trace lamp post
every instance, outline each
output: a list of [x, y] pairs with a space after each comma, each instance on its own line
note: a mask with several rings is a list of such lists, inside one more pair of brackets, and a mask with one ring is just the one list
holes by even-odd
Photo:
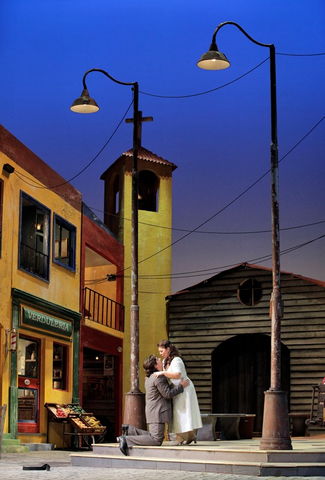
[[221, 70], [229, 67], [230, 63], [225, 55], [219, 51], [216, 42], [216, 35], [221, 28], [226, 25], [234, 25], [251, 41], [260, 46], [269, 48], [270, 56], [271, 110], [271, 144], [270, 148], [271, 160], [271, 204], [272, 226], [272, 280], [273, 288], [270, 302], [271, 322], [271, 382], [270, 389], [265, 394], [263, 425], [260, 449], [277, 450], [291, 450], [292, 448], [289, 430], [287, 395], [281, 388], [281, 328], [282, 306], [280, 279], [280, 252], [279, 229], [278, 167], [277, 117], [276, 96], [275, 48], [273, 44], [264, 44], [255, 40], [237, 23], [228, 21], [220, 24], [216, 29], [213, 35], [209, 51], [203, 55], [197, 63], [198, 67], [207, 70]]
[[126, 83], [117, 80], [101, 69], [91, 69], [86, 72], [83, 77], [83, 90], [81, 96], [73, 102], [70, 109], [77, 113], [92, 113], [97, 112], [99, 108], [95, 100], [90, 98], [86, 84], [86, 78], [89, 73], [96, 72], [102, 73], [112, 81], [121, 85], [132, 86], [133, 93], [133, 156], [132, 179], [131, 241], [131, 296], [130, 325], [131, 361], [130, 368], [131, 388], [130, 392], [126, 393], [124, 411], [124, 423], [133, 425], [139, 428], [145, 428], [146, 424], [144, 409], [144, 395], [139, 388], [139, 316], [138, 293], [138, 156], [139, 138], [138, 134], [139, 122], [139, 111], [138, 107], [139, 101], [139, 87], [137, 82]]

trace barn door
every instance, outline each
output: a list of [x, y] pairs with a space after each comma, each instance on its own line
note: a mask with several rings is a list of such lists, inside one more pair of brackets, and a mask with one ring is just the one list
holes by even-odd
[[[248, 334], [235, 336], [218, 346], [212, 353], [212, 404], [214, 413], [249, 413], [256, 414], [254, 432], [262, 432], [264, 400], [264, 392], [270, 388], [270, 365], [271, 345], [269, 336], [258, 334]], [[290, 353], [288, 348], [282, 345], [281, 352], [282, 374], [282, 387], [289, 395], [290, 383]]]

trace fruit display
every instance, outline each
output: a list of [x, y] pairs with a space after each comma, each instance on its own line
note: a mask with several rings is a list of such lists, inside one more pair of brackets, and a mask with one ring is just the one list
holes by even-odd
[[84, 414], [86, 415], [82, 415], [83, 420], [92, 428], [94, 432], [101, 432], [106, 430], [106, 427], [102, 426], [100, 421], [95, 418], [92, 414]]
[[69, 422], [74, 429], [81, 433], [105, 433], [106, 427], [101, 424], [92, 413], [86, 413], [84, 409], [78, 404], [62, 404], [46, 403], [45, 406], [48, 409], [51, 421], [58, 422]]
[[66, 418], [67, 416], [67, 415], [63, 409], [59, 407], [58, 408], [57, 406], [56, 411], [55, 413], [57, 417], [62, 418]]
[[85, 423], [81, 417], [74, 416], [70, 415], [68, 418], [69, 423], [78, 431], [81, 433], [91, 433], [94, 431], [93, 430], [89, 425]]
[[66, 409], [64, 405], [56, 404], [50, 404], [48, 403], [44, 405], [48, 410], [50, 414], [51, 419], [55, 421], [56, 420], [66, 420], [68, 415], [68, 411]]
[[72, 410], [72, 405], [61, 404], [47, 403], [46, 402], [45, 406], [48, 410], [53, 421], [67, 420], [67, 417], [71, 414], [75, 413], [73, 409]]

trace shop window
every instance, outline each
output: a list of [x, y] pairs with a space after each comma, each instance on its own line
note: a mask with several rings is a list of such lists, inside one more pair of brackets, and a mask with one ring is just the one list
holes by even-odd
[[54, 256], [53, 261], [58, 264], [75, 272], [76, 244], [76, 227], [71, 224], [56, 214], [54, 214], [54, 248], [53, 246]]
[[38, 342], [20, 337], [19, 339], [18, 362], [18, 375], [23, 377], [34, 378], [38, 378]]
[[66, 390], [67, 388], [67, 347], [56, 343], [54, 343], [53, 346], [53, 389], [60, 390]]
[[243, 304], [247, 306], [252, 306], [257, 305], [260, 301], [262, 297], [262, 288], [260, 282], [254, 279], [244, 279], [239, 286], [237, 292], [237, 297], [239, 301]]
[[2, 219], [3, 201], [3, 182], [4, 181], [0, 180], [0, 257], [1, 259], [2, 245]]
[[21, 192], [20, 227], [19, 260], [19, 267], [27, 272], [46, 280], [49, 280], [49, 245], [50, 223], [50, 210], [27, 195]]
[[37, 422], [37, 413], [38, 393], [37, 389], [27, 388], [18, 388], [18, 422]]
[[159, 184], [159, 180], [157, 176], [152, 172], [147, 170], [143, 170], [139, 172], [139, 183], [138, 190], [139, 188], [138, 201], [139, 209], [148, 211], [157, 212], [158, 210], [158, 200]]

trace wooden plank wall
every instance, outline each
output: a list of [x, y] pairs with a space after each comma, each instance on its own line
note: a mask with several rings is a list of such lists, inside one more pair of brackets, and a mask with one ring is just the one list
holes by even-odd
[[[195, 384], [201, 411], [207, 413], [212, 411], [211, 384], [211, 353], [222, 342], [234, 336], [244, 334], [271, 334], [269, 311], [269, 305], [272, 288], [272, 271], [243, 265], [235, 269], [229, 270], [193, 287], [189, 291], [171, 296], [167, 304], [167, 317], [170, 341], [178, 347], [186, 363], [188, 374]], [[312, 390], [311, 385], [321, 383], [325, 373], [325, 288], [294, 275], [281, 273], [281, 287], [284, 310], [281, 326], [281, 341], [290, 349], [291, 369], [291, 392], [289, 403], [289, 412], [310, 412]], [[249, 307], [242, 305], [237, 298], [237, 289], [242, 280], [253, 278], [261, 282], [263, 294], [261, 301], [255, 306]]]

